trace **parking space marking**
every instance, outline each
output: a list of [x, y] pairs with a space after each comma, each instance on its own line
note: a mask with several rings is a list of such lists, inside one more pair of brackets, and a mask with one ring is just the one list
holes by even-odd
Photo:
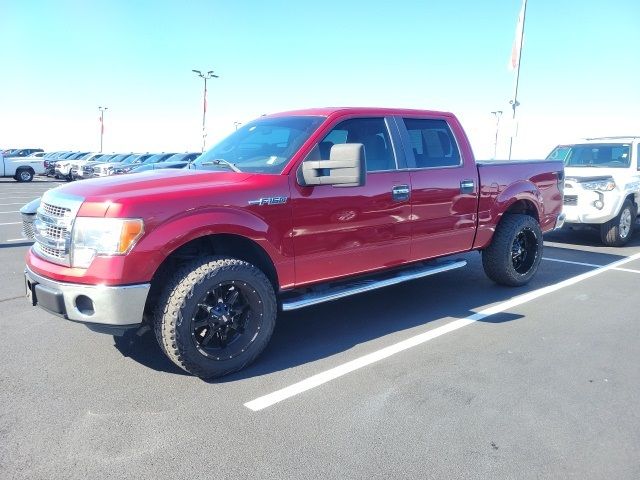
[[20, 211], [4, 211], [0, 212], [0, 214], [18, 213], [20, 213]]
[[593, 264], [581, 262], [570, 261], [564, 260], [545, 257], [542, 257], [542, 261], [543, 260], [554, 262], [564, 263], [578, 265], [592, 267], [598, 268], [603, 266], [604, 265]]
[[29, 242], [33, 243], [34, 241], [33, 239], [25, 238], [19, 238], [15, 239], [7, 239], [6, 242]]
[[0, 203], [0, 206], [5, 206], [20, 205], [24, 205], [24, 202], [18, 202], [16, 203]]
[[485, 309], [466, 318], [456, 320], [435, 329], [422, 333], [340, 365], [268, 394], [245, 403], [244, 406], [253, 411], [259, 411], [343, 376], [349, 373], [424, 343], [428, 341], [459, 329], [491, 316], [505, 311], [585, 280], [635, 260], [640, 259], [640, 252], [633, 255], [578, 275], [555, 284], [532, 291]]
[[622, 271], [627, 272], [640, 274], [640, 270], [629, 269], [625, 268], [615, 268], [616, 271]]
[[15, 225], [22, 224], [22, 222], [9, 222], [7, 223], [0, 223], [0, 226], [7, 225]]

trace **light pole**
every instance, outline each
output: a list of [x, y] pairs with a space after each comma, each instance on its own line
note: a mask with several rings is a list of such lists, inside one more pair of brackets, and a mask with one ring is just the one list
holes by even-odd
[[99, 106], [100, 116], [100, 153], [102, 153], [103, 149], [103, 143], [104, 123], [104, 112], [109, 109], [106, 107]]
[[238, 128], [242, 123], [237, 121], [236, 121], [233, 122], [236, 132]]
[[493, 111], [491, 112], [496, 118], [496, 126], [494, 144], [494, 154], [493, 158], [496, 159], [497, 153], [497, 149], [498, 135], [500, 119], [503, 113], [502, 111]]
[[219, 78], [217, 74], [216, 76], [213, 71], [209, 71], [205, 73], [198, 70], [193, 69], [192, 72], [196, 73], [199, 77], [203, 78], [204, 82], [203, 101], [203, 110], [202, 131], [203, 141], [202, 148], [203, 153], [206, 145], [206, 122], [207, 100], [207, 80], [213, 78]]

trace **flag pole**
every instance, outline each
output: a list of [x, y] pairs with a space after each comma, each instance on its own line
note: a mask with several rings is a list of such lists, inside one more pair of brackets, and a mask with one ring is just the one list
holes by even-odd
[[[508, 159], [511, 160], [512, 153], [513, 139], [515, 133], [515, 128], [516, 110], [519, 105], [517, 99], [519, 83], [521, 60], [523, 45], [523, 40], [525, 25], [527, 2], [527, 0], [523, 0], [522, 15], [522, 25], [520, 31], [519, 48], [518, 54], [517, 69], [514, 95], [513, 100], [510, 101], [513, 110], [512, 119], [512, 134], [510, 138], [509, 153]], [[514, 41], [518, 41], [517, 37]]]

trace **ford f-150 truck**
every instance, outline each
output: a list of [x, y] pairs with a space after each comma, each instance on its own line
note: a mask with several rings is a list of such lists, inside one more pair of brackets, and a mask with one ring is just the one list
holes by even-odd
[[247, 124], [201, 156], [187, 170], [165, 170], [90, 180], [49, 190], [40, 200], [23, 207], [25, 230], [36, 238], [26, 257], [25, 279], [28, 298], [35, 305], [96, 330], [119, 333], [128, 328], [152, 327], [165, 354], [182, 369], [207, 379], [239, 370], [255, 359], [270, 340], [279, 310], [288, 311], [464, 266], [465, 260], [450, 259], [453, 254], [479, 249], [486, 274], [500, 285], [519, 286], [528, 282], [537, 271], [543, 248], [542, 233], [562, 225], [563, 164], [559, 161], [537, 161], [476, 163], [466, 135], [454, 114], [430, 111], [364, 108], [322, 108], [267, 115]]
[[596, 227], [600, 232], [601, 241], [608, 246], [624, 246], [632, 236], [636, 222], [640, 203], [640, 137], [611, 137], [591, 138], [581, 143], [560, 145], [555, 148], [547, 158], [564, 161], [565, 167], [565, 191], [563, 212], [566, 216], [566, 227], [572, 228], [587, 227]]

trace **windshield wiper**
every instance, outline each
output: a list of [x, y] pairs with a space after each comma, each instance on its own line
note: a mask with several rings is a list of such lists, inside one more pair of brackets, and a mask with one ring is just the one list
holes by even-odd
[[205, 166], [212, 165], [222, 165], [226, 166], [231, 169], [235, 172], [242, 173], [242, 171], [234, 164], [230, 162], [223, 159], [214, 159], [209, 161], [203, 162], [199, 165]]

